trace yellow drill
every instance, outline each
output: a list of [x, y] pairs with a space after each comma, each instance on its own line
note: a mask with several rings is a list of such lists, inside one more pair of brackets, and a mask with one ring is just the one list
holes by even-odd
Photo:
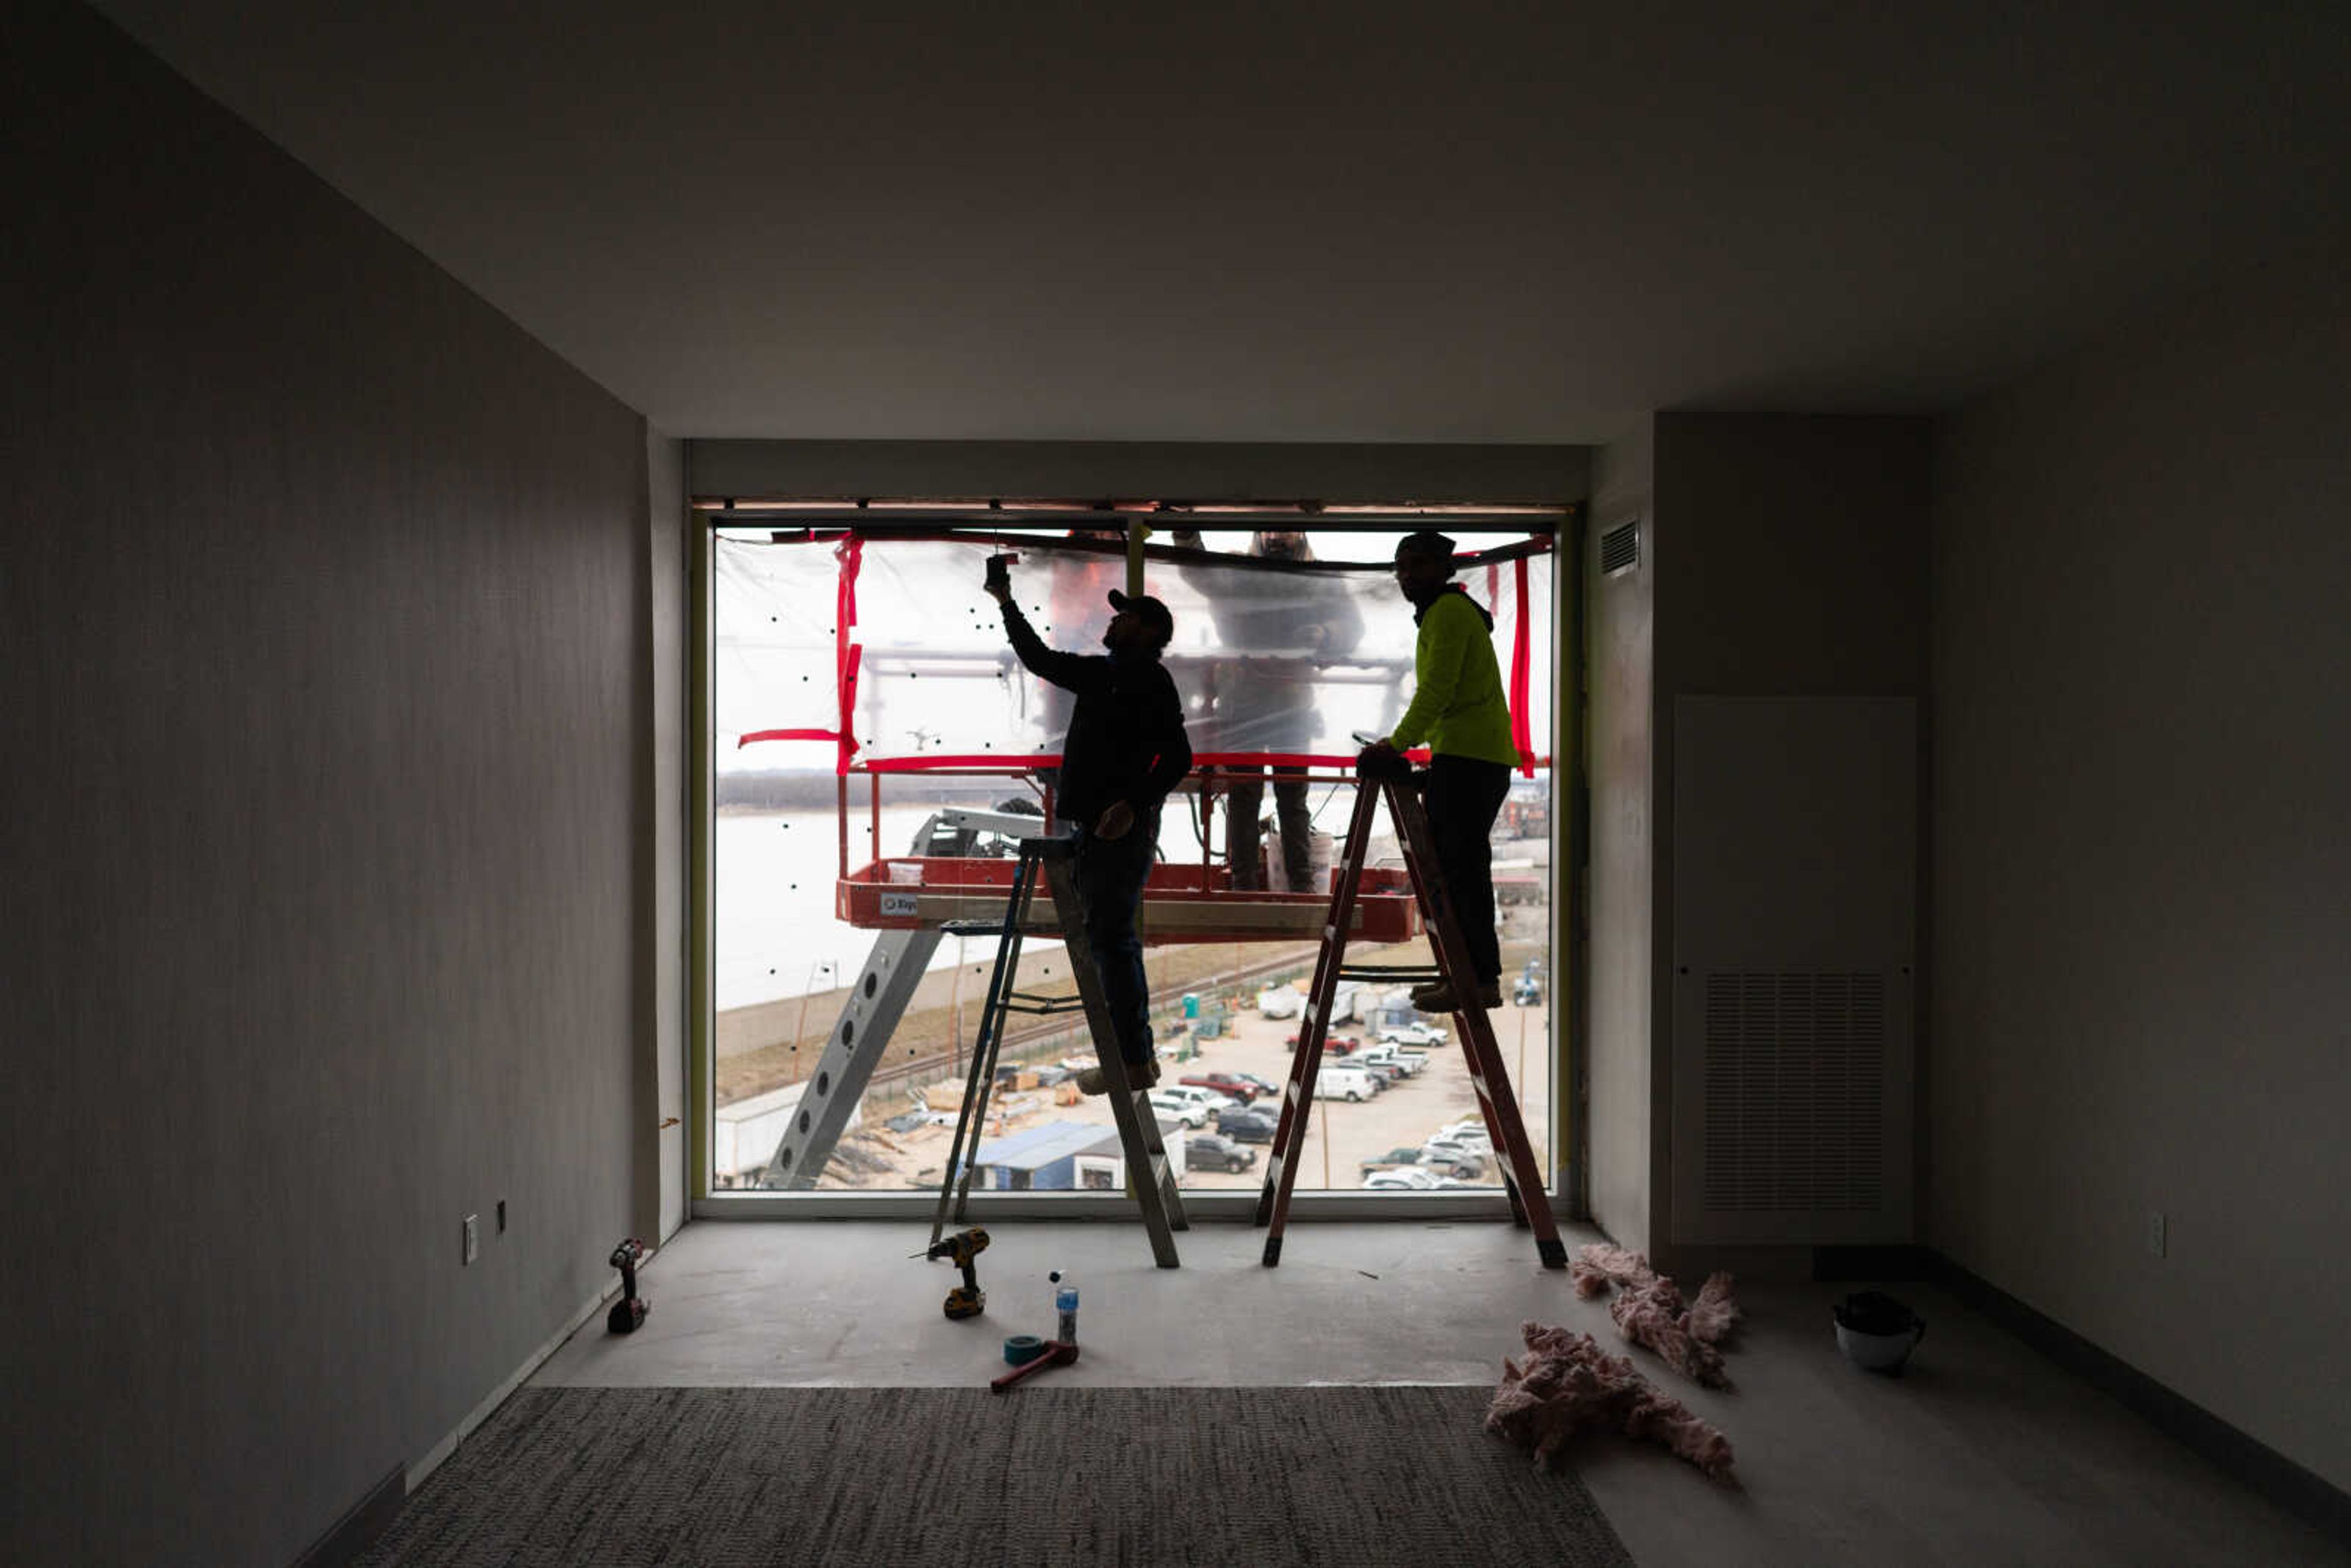
[[928, 1260], [949, 1259], [962, 1269], [963, 1283], [950, 1291], [944, 1301], [944, 1314], [952, 1321], [978, 1316], [984, 1312], [985, 1293], [977, 1282], [974, 1262], [977, 1255], [989, 1245], [989, 1236], [984, 1228], [972, 1228], [949, 1235], [932, 1244], [922, 1256]]

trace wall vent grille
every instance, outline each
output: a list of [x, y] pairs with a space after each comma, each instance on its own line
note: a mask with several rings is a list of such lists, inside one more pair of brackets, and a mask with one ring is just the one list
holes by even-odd
[[1639, 523], [1635, 520], [1607, 530], [1601, 537], [1599, 546], [1601, 570], [1604, 575], [1613, 576], [1637, 567], [1640, 561], [1640, 542]]
[[1704, 1024], [1705, 1103], [1703, 1204], [1709, 1212], [1868, 1213], [1882, 1206], [1887, 982], [1883, 973], [1728, 971], [1705, 976]]

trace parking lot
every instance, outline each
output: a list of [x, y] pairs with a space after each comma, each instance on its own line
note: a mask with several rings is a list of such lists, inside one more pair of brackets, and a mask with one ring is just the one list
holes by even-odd
[[[1403, 1145], [1417, 1146], [1445, 1124], [1479, 1116], [1474, 1091], [1447, 1019], [1447, 1040], [1428, 1048], [1426, 1067], [1358, 1103], [1326, 1098], [1315, 1101], [1298, 1176], [1299, 1189], [1359, 1190], [1364, 1180], [1360, 1163]], [[1289, 1073], [1296, 1021], [1263, 1019], [1253, 1009], [1233, 1015], [1225, 1035], [1194, 1044], [1188, 1037], [1162, 1035], [1163, 1086], [1214, 1072], [1251, 1073], [1279, 1086]], [[1505, 1007], [1491, 1015], [1504, 1065], [1516, 1089], [1539, 1168], [1551, 1169], [1551, 1040], [1547, 1006]], [[893, 1138], [893, 1171], [857, 1184], [867, 1186], [924, 1186], [937, 1183], [952, 1129], [931, 1126]], [[1050, 1092], [1034, 1091], [1007, 1097], [1005, 1117], [990, 1116], [990, 1137], [1055, 1121], [1112, 1125], [1109, 1106], [1099, 1097], [1059, 1105]], [[1250, 1143], [1257, 1157], [1238, 1174], [1195, 1164], [1185, 1179], [1187, 1189], [1258, 1188], [1262, 1183], [1269, 1144]], [[1499, 1186], [1499, 1174], [1489, 1161], [1475, 1184]], [[1356, 1025], [1340, 1024], [1334, 1034], [1367, 1038]], [[1189, 1135], [1190, 1129], [1171, 1124], [1168, 1136]], [[1260, 1103], [1279, 1111], [1279, 1094]]]

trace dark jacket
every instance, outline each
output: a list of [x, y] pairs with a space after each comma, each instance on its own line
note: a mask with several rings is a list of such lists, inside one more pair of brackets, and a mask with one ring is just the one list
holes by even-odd
[[1155, 654], [1082, 655], [1049, 649], [1039, 638], [1015, 602], [1003, 604], [1005, 626], [1015, 653], [1033, 674], [1076, 695], [1064, 747], [1056, 811], [1062, 819], [1089, 828], [1113, 801], [1125, 800], [1140, 818], [1148, 818], [1191, 769], [1192, 753], [1175, 683]]

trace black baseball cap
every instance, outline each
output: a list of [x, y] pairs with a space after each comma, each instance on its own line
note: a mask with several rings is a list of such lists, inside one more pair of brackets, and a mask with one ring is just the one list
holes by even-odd
[[1410, 553], [1432, 557], [1447, 568], [1448, 574], [1453, 569], [1457, 545], [1453, 538], [1434, 530], [1419, 530], [1405, 536], [1397, 542], [1395, 552], [1398, 557]]
[[1155, 597], [1147, 595], [1130, 595], [1113, 589], [1107, 595], [1108, 601], [1119, 612], [1133, 613], [1155, 632], [1159, 645], [1164, 647], [1173, 638], [1173, 616], [1165, 605]]

